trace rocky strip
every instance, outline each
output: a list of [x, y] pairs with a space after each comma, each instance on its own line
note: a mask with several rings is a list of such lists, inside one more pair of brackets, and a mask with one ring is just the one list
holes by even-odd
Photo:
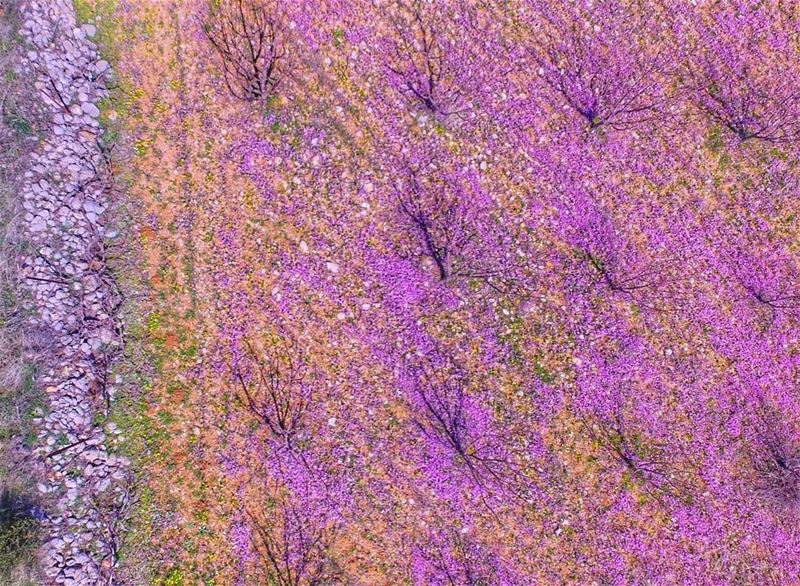
[[42, 571], [48, 583], [82, 585], [115, 584], [114, 572], [122, 527], [130, 501], [129, 461], [108, 451], [117, 430], [104, 422], [114, 394], [114, 381], [109, 380], [111, 367], [122, 346], [122, 326], [117, 314], [123, 300], [108, 269], [106, 254], [114, 237], [105, 218], [111, 195], [110, 162], [102, 146], [98, 102], [107, 95], [108, 62], [101, 60], [92, 38], [95, 32], [93, 25], [77, 26], [73, 7], [68, 0], [25, 0], [22, 9], [24, 23], [21, 33], [28, 45], [21, 72], [35, 87], [53, 122], [32, 157], [30, 168], [25, 174], [21, 195], [25, 212], [22, 222], [23, 236], [28, 245], [23, 269], [32, 304], [30, 329], [31, 341], [45, 358], [37, 378], [47, 400], [35, 421], [39, 430], [35, 452], [43, 475], [39, 490], [50, 504], [44, 523], [46, 535], [41, 554]]

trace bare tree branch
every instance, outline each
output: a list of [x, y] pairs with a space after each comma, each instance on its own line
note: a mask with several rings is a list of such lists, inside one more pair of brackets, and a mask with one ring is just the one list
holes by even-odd
[[221, 0], [211, 5], [203, 29], [209, 41], [222, 58], [224, 78], [227, 88], [236, 98], [246, 101], [254, 101], [268, 96], [279, 83], [279, 64], [285, 54], [280, 44], [280, 26], [277, 21], [275, 6], [268, 0]]

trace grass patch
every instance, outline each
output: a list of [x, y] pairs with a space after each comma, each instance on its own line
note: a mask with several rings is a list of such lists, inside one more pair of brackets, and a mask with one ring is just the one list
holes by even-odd
[[0, 583], [5, 584], [31, 585], [35, 584], [33, 575], [29, 569], [35, 566], [35, 559], [39, 538], [39, 524], [34, 515], [39, 515], [39, 510], [35, 503], [27, 498], [24, 493], [5, 486], [0, 493]]
[[32, 135], [34, 131], [32, 123], [26, 118], [24, 114], [14, 110], [9, 110], [4, 112], [5, 119], [4, 122], [8, 128], [9, 128], [15, 133], [24, 137]]
[[156, 583], [160, 586], [183, 586], [185, 583], [184, 574], [180, 568], [172, 568], [166, 575], [163, 579]]
[[13, 73], [13, 62], [22, 49], [16, 32], [20, 27], [16, 1], [0, 0], [0, 75], [5, 95], [0, 108], [0, 584], [24, 586], [40, 583], [37, 575], [36, 552], [39, 545], [39, 520], [42, 516], [32, 472], [24, 463], [29, 449], [36, 441], [31, 419], [43, 412], [41, 397], [37, 389], [35, 365], [23, 357], [27, 338], [24, 329], [27, 312], [18, 273], [19, 259], [25, 250], [25, 243], [19, 238], [14, 219], [19, 215], [18, 178], [24, 169], [27, 155], [44, 123], [31, 84]]
[[111, 63], [116, 62], [117, 58], [118, 37], [121, 32], [119, 21], [115, 17], [117, 6], [117, 0], [73, 0], [73, 5], [78, 23], [93, 23], [97, 28], [96, 36], [91, 40], [97, 43], [102, 56]]
[[534, 372], [537, 378], [543, 383], [548, 384], [552, 384], [556, 378], [540, 363], [535, 361], [534, 366]]

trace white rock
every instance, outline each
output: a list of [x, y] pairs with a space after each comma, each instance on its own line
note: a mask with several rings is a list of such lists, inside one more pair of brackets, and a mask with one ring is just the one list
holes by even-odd
[[110, 70], [110, 65], [105, 60], [101, 60], [95, 64], [94, 69], [95, 74], [100, 75]]
[[100, 110], [93, 103], [89, 102], [84, 102], [81, 107], [83, 112], [91, 117], [96, 118], [100, 116]]

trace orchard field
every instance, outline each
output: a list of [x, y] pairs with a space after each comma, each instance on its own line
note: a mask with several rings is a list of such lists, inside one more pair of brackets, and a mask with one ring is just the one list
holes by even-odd
[[799, 278], [800, 6], [779, 0], [682, 1], [652, 0], [75, 0], [77, 16], [97, 25], [100, 49], [115, 69], [111, 97], [102, 103], [100, 121], [115, 138], [115, 178], [124, 196], [127, 258], [118, 275], [127, 298], [128, 336], [122, 373], [129, 382], [111, 410], [135, 472], [137, 500], [120, 553], [119, 580], [128, 584], [277, 586], [800, 585], [800, 282]]

